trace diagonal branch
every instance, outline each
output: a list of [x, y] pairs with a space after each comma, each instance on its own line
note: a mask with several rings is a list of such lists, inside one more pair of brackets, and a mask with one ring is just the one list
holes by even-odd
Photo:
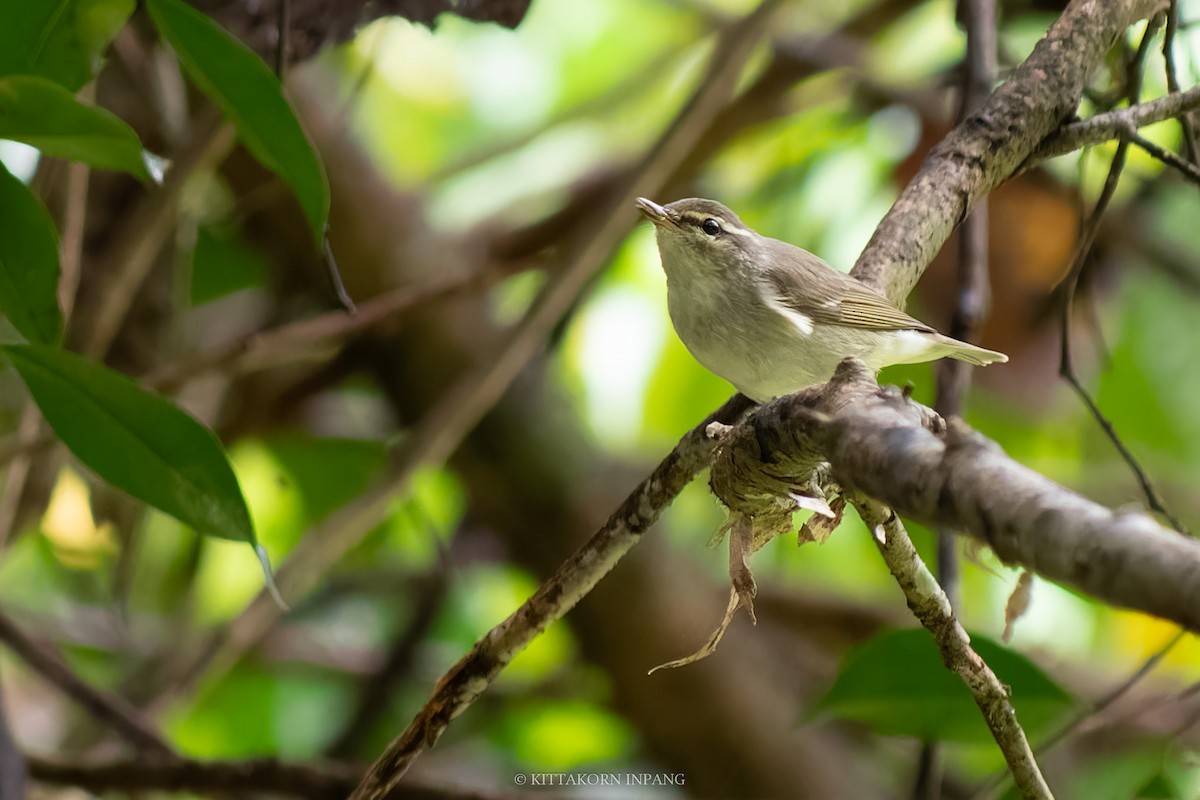
[[1141, 135], [1134, 129], [1125, 134], [1127, 139], [1153, 157], [1179, 172], [1186, 178], [1194, 183], [1200, 185], [1200, 168], [1193, 162], [1183, 158], [1173, 152], [1169, 151]]
[[137, 710], [121, 697], [103, 692], [91, 686], [70, 669], [58, 654], [35, 641], [24, 632], [6, 615], [0, 612], [0, 642], [19, 658], [36, 674], [55, 686], [115, 733], [142, 751], [155, 756], [169, 755], [173, 753], [171, 748]]
[[860, 499], [855, 501], [856, 507], [874, 533], [873, 538], [889, 569], [904, 593], [909, 608], [937, 642], [945, 666], [960, 676], [971, 693], [1007, 763], [1019, 791], [1026, 798], [1053, 798], [1041, 773], [1023, 730], [1019, 724], [1007, 690], [990, 668], [971, 647], [970, 638], [955, 616], [948, 598], [919, 556], [902, 523], [894, 513], [871, 502]]
[[640, 538], [681, 490], [706, 466], [713, 447], [705, 432], [711, 422], [731, 423], [743, 415], [752, 403], [739, 393], [683, 438], [651, 474], [641, 482], [593, 537], [560, 566], [538, 591], [509, 617], [486, 634], [438, 683], [434, 693], [404, 732], [391, 743], [352, 796], [360, 800], [384, 798], [423, 751], [433, 746], [452, 720], [470, 706], [486, 690], [502, 669], [552, 622], [562, 617], [603, 578]]
[[1075, 113], [1088, 78], [1116, 38], [1131, 24], [1165, 7], [1161, 0], [1073, 0], [1030, 55], [1003, 85], [938, 144], [875, 231], [851, 274], [887, 295], [893, 302], [902, 303], [943, 244], [980, 198], [1009, 178], [1048, 135]]

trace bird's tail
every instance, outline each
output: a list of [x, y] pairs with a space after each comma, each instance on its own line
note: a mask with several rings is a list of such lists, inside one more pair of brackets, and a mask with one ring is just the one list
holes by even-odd
[[946, 356], [978, 366], [984, 366], [994, 363], [1003, 363], [1008, 361], [1007, 355], [943, 336], [944, 344], [948, 346]]

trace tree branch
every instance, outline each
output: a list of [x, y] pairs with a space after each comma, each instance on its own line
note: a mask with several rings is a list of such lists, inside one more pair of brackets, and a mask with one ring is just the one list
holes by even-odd
[[1039, 145], [1029, 158], [1022, 170], [1044, 160], [1069, 153], [1084, 147], [1100, 144], [1120, 137], [1129, 131], [1181, 116], [1200, 106], [1200, 86], [1182, 92], [1172, 93], [1151, 101], [1096, 115], [1084, 120], [1064, 125]]
[[1003, 85], [938, 144], [875, 231], [851, 274], [901, 305], [939, 249], [979, 199], [1012, 175], [1048, 135], [1075, 113], [1088, 78], [1116, 38], [1134, 22], [1166, 7], [1162, 0], [1073, 0], [1030, 55]]
[[504, 667], [552, 622], [562, 617], [607, 574], [690, 481], [707, 465], [713, 446], [704, 432], [712, 422], [730, 423], [740, 418], [753, 403], [739, 393], [686, 435], [648, 477], [641, 482], [590, 540], [565, 561], [528, 601], [478, 641], [469, 652], [439, 680], [433, 694], [403, 733], [390, 744], [355, 791], [352, 800], [378, 800], [396, 785], [417, 757], [435, 744], [452, 720], [464, 711], [486, 690]]
[[[173, 757], [159, 760], [136, 759], [98, 763], [70, 763], [33, 756], [27, 756], [30, 778], [43, 784], [76, 787], [96, 794], [111, 792], [170, 792], [240, 794], [265, 792], [312, 800], [343, 800], [353, 788], [358, 771], [356, 767], [340, 763], [318, 764], [285, 763], [271, 758], [242, 761], [201, 761]], [[464, 790], [413, 785], [393, 795], [394, 800], [497, 800], [496, 796]]]
[[6, 615], [0, 612], [0, 642], [25, 663], [36, 674], [55, 686], [115, 733], [142, 751], [159, 756], [173, 754], [172, 749], [129, 703], [118, 696], [103, 692], [91, 686], [72, 671], [58, 655], [36, 642], [26, 634]]
[[[881, 389], [859, 361], [846, 360], [829, 384], [773, 401], [757, 410], [735, 430], [713, 464], [713, 484], [734, 486], [734, 493], [721, 499], [744, 513], [755, 513], [737, 494], [737, 487], [773, 481], [783, 487], [778, 464], [818, 457], [830, 462], [833, 478], [847, 489], [870, 495], [900, 514], [933, 527], [942, 526], [973, 536], [989, 546], [1003, 562], [1019, 565], [1113, 605], [1141, 611], [1173, 621], [1193, 631], [1200, 630], [1200, 542], [1169, 531], [1141, 512], [1108, 510], [1013, 461], [995, 445], [956, 419], [947, 424], [929, 409], [907, 399], [893, 388]], [[775, 463], [766, 466], [757, 458], [760, 440], [771, 448]]]
[[1007, 763], [1022, 796], [1026, 798], [1053, 798], [1041, 773], [1005, 688], [995, 674], [970, 646], [970, 638], [955, 616], [948, 598], [919, 556], [904, 527], [894, 512], [862, 498], [855, 500], [856, 507], [873, 534], [873, 539], [892, 574], [905, 595], [908, 607], [936, 641], [947, 669], [958, 674], [971, 693]]

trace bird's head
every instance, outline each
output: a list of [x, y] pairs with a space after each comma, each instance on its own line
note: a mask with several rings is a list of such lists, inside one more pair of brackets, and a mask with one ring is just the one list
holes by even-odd
[[701, 198], [682, 199], [663, 206], [645, 198], [638, 198], [636, 203], [640, 212], [654, 224], [664, 269], [668, 276], [689, 274], [694, 278], [699, 274], [735, 269], [746, 262], [758, 246], [759, 235], [744, 224], [734, 212], [718, 202]]

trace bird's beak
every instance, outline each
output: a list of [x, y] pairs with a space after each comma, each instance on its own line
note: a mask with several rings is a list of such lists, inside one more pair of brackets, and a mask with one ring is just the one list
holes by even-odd
[[648, 219], [657, 226], [672, 224], [674, 222], [664, 207], [644, 197], [639, 197], [635, 201], [639, 211]]

